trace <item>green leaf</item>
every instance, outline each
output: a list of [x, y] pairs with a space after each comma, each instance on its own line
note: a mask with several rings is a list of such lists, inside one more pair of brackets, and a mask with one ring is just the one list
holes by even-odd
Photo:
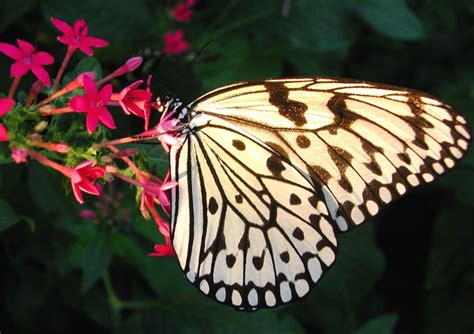
[[[197, 63], [194, 68], [196, 75], [202, 78], [202, 85], [204, 90], [210, 90], [222, 86], [236, 82], [280, 76], [281, 70], [281, 62], [276, 58], [263, 55], [256, 45], [251, 44], [248, 40], [241, 37], [230, 37], [220, 40], [213, 45], [213, 51], [218, 53], [218, 59], [211, 63]], [[216, 68], [226, 69], [224, 71], [215, 71]], [[235, 57], [236, 53], [240, 57]]]
[[2, 199], [0, 199], [0, 232], [1, 232], [9, 228], [19, 222], [22, 218], [22, 216], [18, 215], [10, 205], [9, 203]]
[[397, 319], [397, 314], [386, 314], [381, 316], [380, 316], [370, 320], [366, 323], [358, 330], [353, 334], [389, 334], [393, 332]]
[[28, 166], [28, 188], [35, 204], [47, 214], [71, 212], [69, 202], [66, 198], [65, 192], [62, 186], [62, 179], [59, 173], [53, 172], [46, 167], [34, 161], [31, 161]]
[[350, 12], [348, 7], [344, 1], [318, 0], [302, 0], [295, 1], [290, 10], [288, 18], [280, 18], [280, 25], [276, 25], [277, 29], [280, 27], [279, 31], [286, 36], [288, 41], [294, 46], [311, 54], [318, 52], [336, 51], [342, 52], [350, 46], [354, 40], [356, 31], [349, 19]]
[[82, 269], [83, 273], [81, 285], [81, 292], [84, 292], [94, 285], [96, 281], [102, 277], [103, 273], [107, 270], [112, 258], [113, 251], [109, 233], [106, 231], [100, 231], [97, 235], [88, 242], [85, 253], [82, 265]]
[[469, 206], [460, 204], [445, 208], [445, 212], [439, 216], [435, 223], [432, 240], [432, 250], [427, 267], [427, 273], [424, 294], [423, 318], [424, 333], [436, 334], [449, 333], [469, 333], [474, 327], [474, 279], [474, 226], [473, 222], [474, 212], [472, 202]]
[[[358, 313], [362, 306], [366, 307], [370, 303], [375, 285], [382, 275], [384, 268], [384, 262], [382, 254], [375, 241], [374, 223], [368, 222], [338, 237], [340, 240], [336, 260], [310, 294], [298, 304], [296, 315], [306, 326], [315, 330], [317, 329], [324, 333], [348, 333], [357, 329], [359, 325], [357, 318]], [[312, 310], [309, 314], [307, 310]]]
[[101, 65], [97, 58], [93, 57], [86, 57], [81, 60], [75, 67], [73, 71], [67, 73], [62, 80], [65, 85], [75, 79], [79, 74], [86, 72], [95, 72], [95, 82], [102, 78], [102, 70]]
[[[137, 144], [130, 146], [138, 149], [144, 152], [145, 155], [150, 168], [155, 175], [162, 177], [166, 174], [169, 168], [168, 157], [166, 152], [159, 143], [154, 144], [156, 145]], [[127, 147], [129, 146], [125, 146], [123, 147]]]
[[424, 36], [424, 29], [421, 23], [410, 8], [409, 8], [404, 0], [361, 0], [353, 3], [353, 7], [356, 13], [367, 23], [373, 28], [384, 35], [395, 39], [408, 41], [413, 40], [421, 40]]
[[228, 307], [220, 305], [214, 301], [204, 297], [199, 293], [192, 296], [186, 295], [179, 295], [171, 300], [165, 302], [162, 309], [158, 308], [156, 310], [150, 309], [143, 313], [142, 325], [146, 328], [167, 328], [166, 332], [179, 334], [180, 333], [206, 333], [210, 334], [217, 333], [233, 334], [246, 333], [295, 333], [293, 334], [305, 333], [304, 329], [295, 319], [291, 314], [279, 312], [275, 310], [260, 310], [255, 313], [247, 313], [239, 312]]

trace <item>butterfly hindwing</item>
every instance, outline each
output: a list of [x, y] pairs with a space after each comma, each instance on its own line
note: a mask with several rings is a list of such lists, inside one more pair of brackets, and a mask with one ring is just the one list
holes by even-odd
[[306, 295], [322, 274], [334, 262], [337, 243], [329, 214], [322, 191], [316, 191], [310, 181], [285, 158], [280, 157], [272, 148], [226, 121], [203, 115], [207, 124], [198, 131], [188, 136], [182, 147], [173, 149], [170, 156], [176, 156], [175, 163], [172, 167], [172, 179], [179, 182], [172, 194], [173, 209], [172, 216], [173, 245], [180, 264], [188, 279], [204, 293], [220, 301], [245, 310], [275, 306]]

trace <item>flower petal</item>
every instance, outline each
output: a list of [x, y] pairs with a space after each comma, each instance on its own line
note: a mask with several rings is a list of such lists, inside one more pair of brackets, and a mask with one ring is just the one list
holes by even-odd
[[3, 124], [0, 124], [0, 142], [3, 142], [8, 141], [8, 134], [6, 129]]
[[42, 51], [38, 52], [37, 52], [32, 55], [32, 59], [33, 63], [40, 65], [49, 65], [54, 63], [54, 59], [49, 53]]
[[174, 250], [173, 249], [171, 245], [155, 245], [154, 248], [154, 252], [147, 255], [155, 257], [168, 256], [175, 256]]
[[80, 19], [76, 21], [73, 27], [74, 34], [77, 36], [87, 36], [88, 32], [88, 27], [84, 19]]
[[91, 108], [91, 104], [89, 99], [85, 96], [75, 96], [70, 99], [69, 103], [69, 107], [75, 111], [80, 112], [88, 112]]
[[78, 185], [81, 190], [87, 193], [94, 195], [99, 195], [100, 193], [99, 191], [92, 182], [86, 179], [83, 179]]
[[104, 105], [108, 103], [112, 94], [112, 84], [108, 84], [104, 86], [98, 94], [99, 99], [103, 101]]
[[73, 192], [76, 199], [79, 203], [83, 204], [84, 202], [83, 198], [82, 193], [78, 185], [71, 182]]
[[9, 112], [15, 103], [16, 102], [12, 99], [8, 98], [0, 98], [0, 116], [3, 116]]
[[34, 48], [32, 44], [26, 41], [19, 39], [17, 39], [17, 44], [18, 42], [19, 47], [24, 54], [29, 54], [33, 53], [35, 49]]
[[91, 133], [95, 132], [97, 128], [98, 122], [99, 121], [98, 116], [95, 112], [88, 112], [86, 118], [86, 127], [88, 132]]
[[93, 160], [87, 160], [83, 162], [82, 162], [75, 167], [74, 169], [82, 173], [83, 172], [82, 170], [86, 168], [91, 166], [97, 162]]
[[35, 76], [46, 86], [50, 86], [51, 83], [49, 75], [47, 71], [40, 65], [33, 64], [32, 66], [31, 64], [31, 69]]
[[91, 100], [97, 96], [97, 89], [96, 85], [91, 77], [87, 76], [85, 76], [83, 77], [84, 89], [86, 94], [89, 99]]
[[0, 52], [11, 58], [15, 60], [18, 60], [23, 58], [23, 54], [20, 49], [13, 45], [6, 43], [0, 43]]
[[79, 46], [78, 46], [81, 51], [88, 56], [92, 56], [93, 54], [93, 50], [88, 46], [83, 44], [79, 44]]
[[86, 36], [83, 40], [82, 43], [88, 46], [93, 47], [104, 47], [109, 45], [109, 41], [108, 43], [106, 40], [99, 38]]
[[81, 170], [81, 175], [89, 179], [97, 179], [103, 177], [105, 173], [104, 169], [101, 167], [88, 167]]
[[27, 161], [27, 153], [25, 150], [21, 149], [12, 149], [11, 158], [18, 164], [23, 163]]
[[69, 46], [75, 46], [77, 49], [77, 44], [73, 37], [64, 35], [65, 36], [61, 36], [57, 37], [57, 40], [64, 44], [68, 45]]
[[107, 127], [111, 129], [115, 129], [116, 128], [114, 120], [108, 109], [104, 107], [100, 109], [99, 118], [102, 123]]
[[72, 34], [73, 32], [73, 30], [71, 26], [65, 22], [59, 19], [52, 17], [51, 20], [54, 26], [60, 31], [66, 35]]
[[24, 63], [20, 61], [17, 61], [11, 66], [10, 71], [10, 76], [15, 78], [20, 77], [21, 77], [25, 74], [30, 70], [30, 67]]
[[124, 98], [128, 93], [129, 92], [135, 89], [144, 82], [142, 81], [144, 80], [139, 80], [137, 81], [136, 81], [131, 84], [123, 89], [122, 90], [120, 93], [120, 100], [124, 99]]

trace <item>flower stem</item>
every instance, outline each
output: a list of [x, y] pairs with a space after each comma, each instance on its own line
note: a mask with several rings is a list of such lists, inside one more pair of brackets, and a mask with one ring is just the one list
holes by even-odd
[[123, 307], [123, 303], [115, 292], [112, 285], [108, 271], [105, 271], [102, 278], [108, 298], [111, 310], [112, 321], [112, 325], [115, 329], [119, 326], [121, 318], [120, 312]]
[[94, 148], [96, 149], [105, 147], [109, 147], [109, 146], [122, 144], [139, 141], [143, 140], [143, 138], [125, 137], [126, 138], [122, 138], [114, 140], [96, 144], [94, 144]]
[[46, 166], [54, 169], [66, 176], [69, 177], [71, 173], [70, 172], [72, 169], [68, 167], [55, 162], [51, 160], [50, 160], [41, 154], [34, 151], [27, 150], [27, 154], [29, 155], [36, 160], [42, 164]]
[[48, 106], [39, 108], [39, 111], [42, 115], [47, 116], [60, 114], [76, 112], [75, 111], [69, 107], [57, 108], [55, 109], [47, 108], [49, 105]]
[[14, 94], [15, 93], [20, 81], [22, 77], [20, 76], [14, 78], [13, 82], [8, 94], [8, 98], [13, 98]]
[[61, 79], [67, 65], [70, 60], [72, 55], [76, 49], [75, 47], [68, 47], [66, 55], [63, 61], [55, 79], [52, 87], [52, 91], [53, 93], [56, 89]]

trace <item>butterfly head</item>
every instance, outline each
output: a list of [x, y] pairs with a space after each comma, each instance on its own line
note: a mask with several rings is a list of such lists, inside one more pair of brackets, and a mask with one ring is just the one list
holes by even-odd
[[166, 96], [158, 96], [156, 100], [157, 105], [161, 107], [159, 111], [163, 113], [162, 114], [161, 119], [164, 119], [168, 114], [173, 113], [174, 115], [173, 117], [178, 119], [182, 124], [188, 124], [195, 115], [195, 113], [192, 108], [178, 98]]

